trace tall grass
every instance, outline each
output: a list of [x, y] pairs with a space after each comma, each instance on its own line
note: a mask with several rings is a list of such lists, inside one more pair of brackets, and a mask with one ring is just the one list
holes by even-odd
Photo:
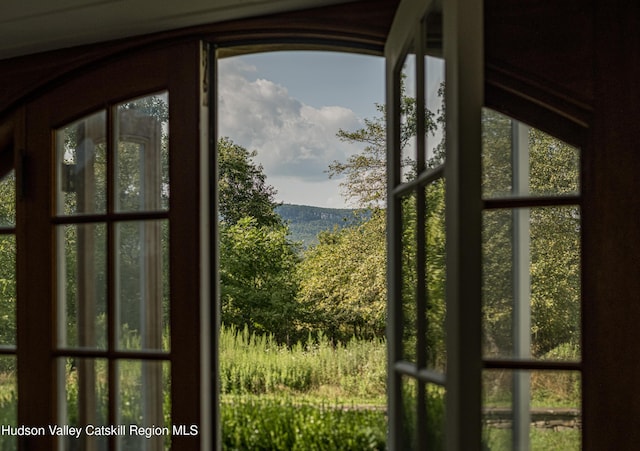
[[332, 345], [326, 337], [320, 336], [305, 343], [298, 343], [291, 348], [277, 343], [272, 336], [265, 336], [250, 334], [247, 329], [241, 330], [223, 327], [220, 334], [220, 385], [222, 394], [280, 394], [287, 393], [308, 394], [337, 399], [347, 399], [362, 402], [384, 403], [386, 391], [386, 344], [383, 340], [375, 341], [353, 340], [345, 345]]
[[379, 410], [339, 408], [335, 406], [299, 403], [288, 397], [280, 398], [241, 395], [234, 398], [233, 404], [224, 404], [221, 411], [222, 435], [223, 447], [228, 450], [348, 450], [352, 451], [367, 450], [384, 450], [386, 441], [386, 417], [384, 412]]
[[[271, 337], [250, 334], [246, 329], [221, 328], [219, 349], [220, 365], [222, 439], [225, 449], [286, 450], [368, 450], [385, 448], [387, 423], [386, 414], [386, 343], [382, 341], [353, 340], [345, 345], [334, 346], [324, 337], [315, 337], [291, 347], [280, 345]], [[428, 440], [437, 450], [442, 440], [444, 413], [444, 391], [432, 386], [427, 392], [427, 425], [418, 425], [415, 419], [417, 386], [405, 384], [403, 395], [409, 443], [417, 427], [428, 427]], [[579, 379], [571, 372], [537, 372], [532, 377], [532, 387], [538, 395], [533, 399], [535, 406], [577, 406], [573, 401], [579, 393]], [[118, 374], [122, 400], [120, 414], [122, 423], [139, 423], [142, 388], [140, 362], [121, 361]], [[531, 440], [533, 449], [580, 449], [580, 430], [551, 431], [532, 428]], [[0, 419], [3, 424], [16, 424], [15, 375], [11, 373], [0, 373]], [[77, 372], [67, 361], [67, 419], [61, 419], [75, 425], [78, 399]], [[484, 443], [487, 449], [497, 450], [510, 449], [510, 431], [485, 426]], [[103, 361], [96, 374], [98, 398], [106, 401], [106, 367]], [[485, 403], [500, 405], [509, 388], [494, 393], [488, 390], [485, 383]], [[165, 424], [170, 424], [169, 383], [164, 386], [164, 409]], [[0, 450], [15, 449], [16, 439], [7, 436], [0, 439]], [[169, 366], [164, 364], [162, 371], [167, 382], [169, 378]], [[502, 376], [495, 381], [506, 383]]]
[[274, 337], [251, 334], [246, 330], [223, 327], [220, 334], [220, 382], [222, 398], [221, 414], [223, 448], [231, 450], [383, 450], [386, 442], [386, 414], [384, 409], [386, 392], [386, 345], [384, 341], [352, 340], [345, 345], [334, 346], [325, 336], [308, 339], [306, 343], [298, 343], [292, 347], [278, 344]]

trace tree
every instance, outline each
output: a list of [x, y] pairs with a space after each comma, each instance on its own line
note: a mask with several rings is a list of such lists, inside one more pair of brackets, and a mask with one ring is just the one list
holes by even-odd
[[319, 234], [319, 243], [308, 250], [298, 268], [300, 280], [300, 289], [298, 293], [298, 300], [306, 313], [306, 323], [308, 328], [315, 333], [321, 331], [335, 342], [346, 342], [352, 337], [366, 338], [383, 337], [385, 329], [386, 296], [385, 267], [386, 254], [385, 247], [385, 219], [382, 211], [373, 212], [372, 217], [358, 225], [326, 232]]
[[[353, 335], [364, 337], [384, 336], [386, 311], [386, 230], [384, 206], [386, 202], [386, 107], [377, 103], [376, 108], [380, 115], [372, 119], [365, 119], [365, 126], [355, 131], [339, 130], [338, 136], [341, 140], [365, 145], [362, 151], [343, 162], [334, 161], [329, 168], [330, 177], [345, 174], [346, 178], [342, 185], [345, 196], [362, 208], [372, 210], [371, 218], [356, 226], [323, 235], [320, 244], [307, 253], [301, 266], [302, 280], [299, 298], [303, 304], [313, 307], [314, 318], [319, 318], [334, 339], [343, 340]], [[444, 184], [438, 182], [435, 189], [428, 190], [427, 201], [429, 251], [427, 255], [428, 263], [434, 270], [430, 272], [428, 318], [430, 323], [429, 340], [433, 344], [432, 363], [443, 354], [444, 329]], [[416, 220], [415, 197], [407, 197], [403, 203], [403, 273], [404, 334], [408, 341], [415, 338], [415, 310], [410, 307], [415, 305], [415, 234]], [[401, 94], [401, 164], [403, 173], [410, 178], [416, 175], [415, 157], [408, 152], [416, 150], [410, 145], [416, 134], [416, 100], [406, 95], [402, 85]], [[434, 133], [436, 129], [435, 113], [428, 110], [425, 114], [426, 133]]]
[[225, 324], [234, 326], [241, 330], [246, 326], [251, 332], [272, 334], [279, 342], [289, 342], [296, 339], [298, 310], [295, 297], [298, 287], [295, 270], [298, 260], [298, 246], [288, 238], [288, 230], [275, 210], [277, 204], [274, 199], [277, 190], [267, 184], [262, 166], [253, 161], [256, 153], [234, 143], [228, 138], [221, 138], [218, 143], [218, 176], [220, 231], [220, 264], [222, 319]]
[[[573, 206], [530, 208], [530, 268], [532, 329], [531, 334], [533, 355], [539, 357], [562, 345], [579, 346], [580, 326], [580, 220], [578, 207]], [[513, 223], [511, 209], [486, 211], [483, 217], [483, 297], [485, 345], [488, 352], [509, 356], [512, 351], [512, 315], [513, 296], [511, 254], [513, 245], [512, 230]], [[529, 189], [532, 195], [554, 195], [578, 192], [579, 169], [578, 154], [576, 149], [532, 127], [528, 134], [530, 178]], [[509, 196], [511, 191], [511, 119], [490, 110], [485, 110], [483, 117], [483, 193], [484, 197]]]
[[223, 137], [218, 140], [218, 183], [219, 215], [222, 222], [229, 225], [237, 223], [241, 219], [247, 217], [253, 217], [258, 224], [275, 226], [283, 224], [281, 219], [273, 209], [278, 205], [274, 199], [276, 192], [274, 188], [266, 183], [266, 178], [262, 166], [253, 162], [253, 158], [257, 155], [257, 151], [249, 151], [243, 147], [234, 143], [231, 139]]
[[231, 225], [225, 225], [222, 229], [220, 239], [220, 272], [222, 311], [223, 322], [228, 325], [232, 325], [241, 330], [247, 326], [251, 332], [273, 334], [278, 341], [288, 343], [296, 339], [298, 310], [294, 299], [298, 288], [295, 268], [298, 262], [297, 248], [287, 239], [287, 227], [281, 226], [261, 225], [256, 218], [246, 217]]
[[[530, 215], [531, 254], [530, 258], [532, 329], [533, 354], [540, 356], [564, 344], [578, 347], [580, 332], [580, 262], [579, 239], [580, 221], [577, 207], [532, 208]], [[506, 209], [486, 211], [483, 216], [483, 298], [485, 346], [503, 356], [512, 352], [513, 308], [512, 263], [512, 212]], [[378, 207], [383, 203], [386, 186], [386, 171], [385, 160], [386, 136], [384, 116], [365, 121], [365, 127], [353, 132], [340, 130], [339, 135], [344, 140], [366, 144], [362, 152], [349, 158], [345, 163], [333, 162], [329, 171], [332, 176], [343, 174], [347, 176], [343, 184], [347, 197], [364, 207]], [[426, 197], [426, 250], [429, 335], [427, 339], [435, 357], [443, 346], [444, 294], [444, 182], [429, 186]], [[531, 193], [537, 195], [574, 193], [578, 191], [578, 155], [576, 150], [536, 129], [530, 129], [529, 136]], [[488, 109], [483, 115], [483, 196], [487, 197], [511, 195], [511, 120]], [[408, 196], [403, 203], [403, 251], [402, 264], [403, 282], [404, 334], [408, 341], [413, 335], [415, 276], [415, 198]], [[415, 129], [415, 121], [405, 118], [401, 130], [401, 151], [404, 156]], [[444, 139], [427, 165], [432, 167], [444, 160]], [[415, 115], [414, 102], [403, 95], [403, 115]], [[405, 174], [412, 176], [412, 159], [403, 156], [402, 162]], [[428, 131], [434, 131], [433, 112], [426, 117]], [[437, 123], [444, 123], [444, 107], [438, 112]], [[365, 243], [352, 243], [349, 252], [356, 253], [355, 246], [367, 247]], [[326, 289], [330, 282], [315, 284]], [[345, 271], [352, 271], [347, 264], [342, 266]], [[384, 107], [378, 106], [378, 111], [384, 112]]]
[[[345, 142], [365, 144], [363, 150], [359, 153], [349, 157], [346, 162], [334, 161], [329, 165], [328, 173], [330, 178], [344, 175], [347, 179], [340, 184], [348, 201], [354, 201], [360, 208], [374, 208], [384, 206], [386, 197], [386, 183], [387, 179], [386, 166], [386, 105], [375, 103], [376, 110], [381, 114], [371, 119], [366, 118], [364, 127], [354, 131], [340, 129], [337, 134], [338, 138]], [[417, 116], [415, 99], [406, 95], [403, 82], [401, 89], [400, 113], [401, 117], [400, 147], [403, 152], [409, 147], [412, 140], [416, 134]], [[435, 114], [431, 111], [425, 111], [426, 133], [433, 133], [436, 129]], [[401, 163], [403, 172], [415, 173], [415, 158], [408, 156], [403, 156]]]

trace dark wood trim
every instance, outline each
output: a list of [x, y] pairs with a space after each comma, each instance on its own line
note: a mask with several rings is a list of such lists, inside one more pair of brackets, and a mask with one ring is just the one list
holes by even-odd
[[209, 347], [212, 339], [208, 328], [209, 318], [208, 313], [212, 300], [206, 288], [208, 282], [208, 241], [203, 237], [202, 222], [208, 220], [208, 211], [203, 211], [203, 199], [207, 200], [208, 184], [207, 165], [202, 163], [202, 152], [208, 143], [206, 127], [201, 126], [204, 120], [201, 65], [203, 55], [201, 43], [197, 41], [186, 45], [177, 46], [170, 54], [172, 68], [169, 81], [169, 114], [170, 118], [169, 157], [171, 192], [169, 213], [171, 317], [171, 384], [172, 424], [200, 425], [200, 436], [172, 436], [172, 448], [183, 450], [200, 450], [201, 445], [212, 440], [207, 413], [218, 408], [211, 405], [213, 396], [209, 389]]
[[594, 61], [592, 52], [597, 39], [594, 28], [594, 1], [573, 0], [551, 3], [541, 0], [522, 0], [515, 6], [511, 0], [484, 0], [485, 50], [486, 67], [491, 70], [495, 68], [536, 84], [546, 93], [554, 93], [570, 101], [574, 101], [580, 104], [592, 105], [594, 97]]
[[[26, 161], [21, 162], [23, 173], [19, 175], [26, 191], [17, 205], [18, 272], [17, 276], [18, 290], [18, 423], [44, 427], [54, 423], [57, 396], [56, 389], [56, 360], [51, 356], [55, 339], [54, 320], [56, 314], [52, 294], [56, 292], [54, 234], [49, 222], [52, 179], [51, 161], [53, 154], [51, 132], [48, 126], [51, 111], [44, 102], [37, 102], [25, 108], [24, 122], [17, 123], [21, 136], [16, 141], [25, 151]], [[42, 451], [54, 449], [53, 438], [47, 435], [35, 437], [25, 437], [20, 449]]]
[[509, 0], [485, 0], [484, 20], [485, 30], [485, 101], [487, 106], [533, 126], [577, 147], [584, 147], [588, 136], [587, 129], [593, 124], [594, 96], [594, 68], [593, 47], [595, 40], [593, 2], [578, 0], [568, 0], [553, 4], [539, 0], [523, 0], [516, 6]]
[[513, 74], [496, 67], [486, 67], [485, 94], [485, 105], [490, 108], [536, 128], [562, 140], [567, 143], [579, 148], [584, 148], [588, 138], [588, 130], [593, 120], [593, 110], [591, 105], [575, 101], [535, 81], [528, 79], [521, 74]]
[[13, 109], [26, 100], [45, 92], [71, 76], [107, 63], [125, 54], [131, 54], [144, 49], [165, 46], [183, 41], [202, 39], [217, 45], [243, 44], [256, 46], [255, 51], [265, 44], [283, 44], [290, 48], [313, 45], [328, 48], [350, 49], [381, 55], [398, 0], [366, 0], [345, 4], [212, 24], [83, 46], [8, 59], [0, 61], [0, 86], [11, 87], [0, 91], [0, 119], [8, 111]]
[[[210, 392], [201, 391], [203, 374], [207, 373], [208, 354], [204, 352], [211, 340], [202, 320], [211, 301], [203, 289], [203, 278], [209, 278], [201, 269], [205, 248], [201, 232], [201, 206], [200, 148], [202, 144], [200, 118], [202, 78], [200, 72], [200, 41], [192, 40], [164, 48], [153, 48], [87, 71], [28, 103], [13, 120], [13, 142], [26, 150], [26, 195], [18, 205], [18, 222], [16, 229], [18, 244], [18, 319], [19, 423], [29, 425], [59, 424], [56, 411], [58, 387], [56, 361], [62, 355], [81, 355], [87, 357], [118, 359], [170, 360], [172, 380], [172, 419], [176, 424], [201, 425], [201, 435], [173, 437], [174, 448], [199, 451], [201, 442], [209, 437], [207, 414], [210, 407]], [[55, 229], [59, 224], [95, 222], [111, 223], [122, 220], [153, 220], [168, 217], [170, 230], [171, 348], [170, 353], [117, 352], [112, 349], [92, 351], [87, 349], [66, 353], [56, 347], [56, 252]], [[170, 153], [171, 206], [169, 212], [146, 212], [89, 214], [77, 217], [55, 217], [54, 168], [54, 130], [83, 116], [130, 98], [168, 89], [171, 122]], [[43, 450], [54, 449], [53, 437], [29, 437], [24, 449]], [[117, 382], [113, 379], [115, 366], [110, 362], [111, 400], [117, 392]], [[114, 325], [110, 314], [111, 334]], [[109, 401], [112, 411], [116, 403]]]
[[640, 114], [640, 33], [640, 4], [623, 0], [595, 1], [595, 33], [598, 37], [593, 49], [595, 72], [595, 116], [590, 145], [585, 154], [585, 180], [583, 184], [583, 290], [584, 304], [583, 324], [584, 334], [583, 355], [585, 374], [583, 385], [584, 401], [584, 434], [583, 449], [590, 451], [606, 449], [635, 449], [640, 441], [640, 431], [637, 427], [640, 409], [640, 398], [637, 385], [640, 378], [640, 278], [637, 273], [640, 266], [640, 195], [640, 154], [637, 150]]
[[5, 176], [14, 166], [14, 147], [13, 143], [14, 139], [14, 127], [13, 119], [9, 118], [3, 122], [0, 121], [0, 178]]

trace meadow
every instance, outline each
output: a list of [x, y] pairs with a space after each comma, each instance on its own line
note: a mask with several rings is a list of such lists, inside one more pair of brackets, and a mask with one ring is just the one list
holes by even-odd
[[220, 338], [221, 423], [224, 448], [232, 450], [250, 449], [289, 450], [369, 450], [384, 449], [386, 441], [386, 345], [384, 341], [352, 340], [345, 345], [333, 346], [326, 337], [309, 338], [305, 344], [299, 343], [290, 348], [277, 344], [273, 337], [250, 334], [247, 329], [240, 331], [230, 328], [222, 328]]
[[[386, 450], [386, 344], [384, 340], [352, 340], [342, 345], [334, 345], [325, 336], [309, 337], [305, 342], [289, 347], [279, 344], [272, 336], [251, 334], [247, 329], [241, 330], [222, 327], [220, 335], [220, 416], [223, 448], [229, 450]], [[532, 380], [534, 397], [532, 406], [563, 407], [579, 405], [579, 380], [573, 375], [534, 374]], [[531, 427], [531, 450], [580, 450], [580, 428], [558, 430]], [[3, 424], [15, 424], [15, 379], [5, 371], [0, 382], [0, 418]], [[485, 380], [485, 407], [509, 407], [506, 375], [495, 375]], [[140, 416], [136, 405], [138, 372], [127, 367], [120, 385], [129, 401], [121, 412], [123, 421]], [[511, 449], [511, 434], [509, 429], [484, 425], [484, 449], [498, 451]], [[428, 418], [430, 424], [442, 424], [444, 413], [444, 393], [436, 390], [428, 393], [428, 405], [434, 416]], [[67, 373], [67, 404], [70, 422], [74, 423], [77, 400], [75, 372], [71, 370]], [[14, 450], [17, 442], [11, 437], [0, 437], [0, 450]], [[106, 401], [106, 380], [99, 377], [99, 399]], [[165, 392], [165, 423], [170, 424], [170, 406]], [[442, 436], [433, 436], [434, 449], [441, 449]], [[405, 393], [405, 402], [412, 404], [415, 400], [409, 393]]]
[[[246, 329], [239, 331], [232, 328], [222, 328], [220, 342], [221, 421], [224, 448], [232, 450], [252, 449], [275, 450], [365, 450], [386, 449], [386, 341], [351, 340], [345, 345], [334, 346], [325, 337], [309, 338], [306, 344], [299, 343], [291, 348], [278, 344], [272, 337], [252, 335]], [[532, 407], [577, 407], [580, 402], [580, 377], [574, 373], [532, 373]], [[580, 428], [543, 428], [531, 426], [531, 450], [580, 450]], [[484, 386], [484, 407], [508, 407], [510, 403], [510, 373], [486, 374]], [[483, 432], [484, 449], [496, 451], [506, 451], [512, 449], [510, 429], [485, 425]], [[428, 391], [427, 405], [432, 413], [428, 418], [428, 424], [442, 426], [444, 411], [444, 393], [439, 390]], [[430, 434], [428, 438], [434, 449], [442, 449], [443, 435]], [[410, 406], [416, 401], [408, 391], [403, 398]], [[416, 424], [410, 418], [407, 424]]]

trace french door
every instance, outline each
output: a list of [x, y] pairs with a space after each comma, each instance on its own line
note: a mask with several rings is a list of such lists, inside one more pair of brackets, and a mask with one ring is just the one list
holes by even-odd
[[392, 26], [385, 49], [387, 64], [388, 184], [388, 337], [389, 353], [388, 371], [389, 449], [420, 449], [481, 450], [481, 207], [481, 110], [483, 103], [482, 2], [474, 0], [447, 0], [443, 1], [405, 0], [400, 5]]
[[[389, 448], [394, 449], [443, 449], [452, 450], [511, 449], [522, 451], [535, 448], [580, 449], [583, 443], [580, 431], [583, 375], [581, 265], [582, 210], [580, 149], [549, 135], [540, 130], [484, 107], [483, 2], [475, 0], [404, 0], [400, 5], [385, 48], [387, 67], [388, 177], [388, 242]], [[525, 94], [508, 98], [516, 105], [493, 103], [534, 123], [564, 123], [553, 109], [542, 109]]]
[[31, 427], [34, 434], [18, 436], [19, 449], [37, 450], [66, 449], [99, 450], [196, 450], [212, 448], [212, 404], [210, 353], [210, 211], [207, 53], [201, 42], [191, 42], [130, 55], [84, 72], [27, 104], [22, 112], [23, 126], [15, 144], [18, 151], [17, 250], [17, 325], [18, 405], [17, 424]]

